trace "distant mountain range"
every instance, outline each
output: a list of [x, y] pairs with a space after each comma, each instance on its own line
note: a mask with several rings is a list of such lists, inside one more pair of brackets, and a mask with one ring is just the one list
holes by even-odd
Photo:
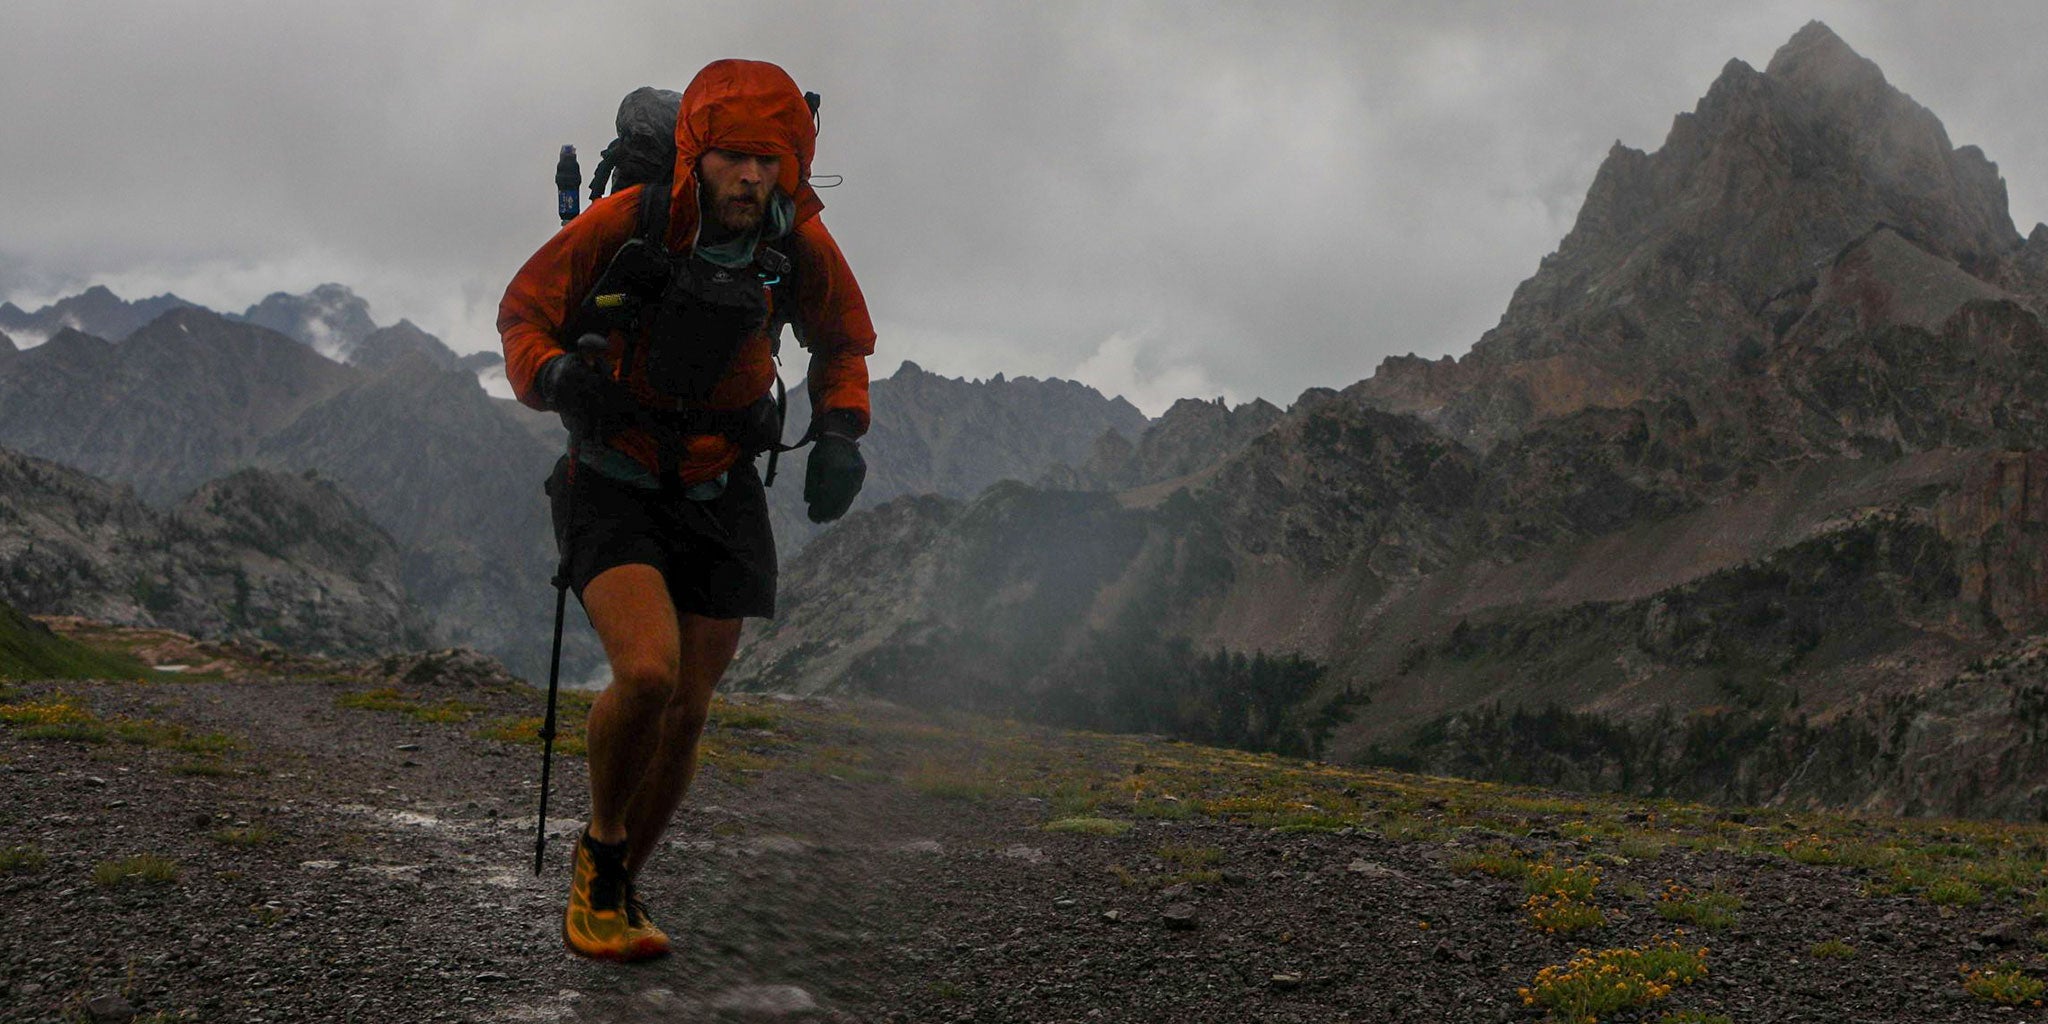
[[[555, 550], [539, 485], [565, 443], [557, 418], [484, 393], [478, 376], [502, 373], [502, 360], [485, 353], [458, 358], [434, 337], [406, 321], [380, 328], [368, 317], [367, 304], [341, 286], [324, 286], [305, 296], [272, 295], [240, 316], [224, 316], [168, 295], [129, 304], [100, 287], [29, 313], [0, 306], [0, 320], [31, 337], [57, 324], [47, 340], [29, 349], [0, 348], [0, 445], [131, 486], [144, 501], [163, 507], [242, 467], [319, 475], [351, 498], [398, 544], [404, 593], [424, 609], [438, 638], [491, 652], [531, 677], [545, 671]], [[870, 505], [913, 490], [968, 496], [1003, 476], [1035, 477], [1060, 460], [1081, 461], [1105, 431], [1138, 432], [1147, 420], [1130, 405], [1069, 381], [1021, 379], [972, 382], [943, 378], [906, 363], [896, 375], [873, 382], [876, 428], [864, 445], [874, 469], [861, 502]], [[817, 531], [801, 511], [802, 455], [770, 495], [784, 553], [795, 553]], [[575, 620], [566, 657], [573, 678], [587, 678], [601, 666], [593, 636]], [[53, 610], [56, 604], [0, 589], [0, 597], [35, 613]], [[788, 434], [793, 440], [809, 419], [799, 393]]]
[[[336, 362], [382, 366], [404, 352], [418, 352], [443, 369], [464, 366], [482, 371], [491, 365], [487, 359], [465, 362], [437, 338], [405, 320], [382, 328], [371, 318], [368, 303], [344, 285], [328, 283], [303, 294], [272, 293], [240, 314], [222, 314], [226, 319], [253, 324], [294, 339]], [[169, 311], [184, 308], [203, 308], [170, 293], [136, 301], [124, 300], [105, 287], [95, 285], [76, 295], [61, 299], [30, 313], [9, 302], [0, 304], [0, 330], [40, 341], [70, 330], [117, 343]]]
[[1088, 458], [969, 498], [906, 497], [848, 518], [785, 568], [785, 615], [748, 633], [738, 685], [809, 692], [860, 691], [1056, 720], [1501, 778], [1747, 801], [1816, 802], [1913, 813], [2048, 815], [2048, 760], [2035, 740], [2048, 699], [2048, 665], [2031, 637], [2048, 628], [2048, 227], [2014, 231], [1997, 169], [1819, 22], [1803, 27], [1761, 71], [1733, 60], [1654, 154], [1616, 146], [1595, 178], [1573, 231], [1514, 294], [1500, 323], [1459, 360], [1394, 359], [1343, 391], [1310, 390], [1287, 409], [1179, 406], [1130, 445], [1105, 440]]
[[432, 640], [428, 622], [401, 582], [402, 558], [395, 542], [332, 484], [313, 476], [242, 470], [199, 488], [169, 510], [144, 504], [130, 488], [113, 486], [71, 469], [0, 448], [0, 592], [11, 602], [45, 614], [66, 614], [215, 636], [260, 638], [298, 650], [353, 656], [420, 648]]

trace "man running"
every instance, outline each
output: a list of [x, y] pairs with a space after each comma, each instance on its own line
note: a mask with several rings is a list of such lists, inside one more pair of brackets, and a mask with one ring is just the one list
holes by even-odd
[[[869, 421], [867, 364], [875, 336], [859, 286], [819, 214], [822, 205], [809, 184], [816, 134], [814, 112], [791, 78], [774, 64], [726, 59], [703, 68], [681, 96], [672, 179], [622, 189], [569, 222], [520, 269], [503, 296], [498, 317], [509, 379], [520, 402], [562, 414], [572, 441], [547, 484], [564, 572], [601, 640], [613, 675], [587, 717], [592, 813], [577, 846], [563, 935], [568, 950], [590, 958], [627, 961], [665, 955], [671, 942], [651, 919], [633, 884], [688, 790], [713, 691], [736, 651], [743, 617], [773, 615], [778, 562], [755, 456], [776, 441], [779, 416], [762, 426], [775, 376], [775, 336], [786, 321], [811, 354], [808, 379], [814, 441], [803, 489], [811, 519], [828, 522], [846, 512], [866, 473], [857, 444]], [[661, 243], [660, 273], [639, 273], [645, 296], [605, 275], [631, 239]], [[623, 323], [590, 319], [597, 306], [638, 310]], [[583, 341], [590, 323], [614, 327]], [[656, 250], [648, 243], [619, 265]]]

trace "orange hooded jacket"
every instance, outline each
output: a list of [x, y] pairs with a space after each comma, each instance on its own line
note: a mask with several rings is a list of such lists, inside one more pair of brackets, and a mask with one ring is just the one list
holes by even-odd
[[[777, 187], [795, 202], [794, 226], [779, 246], [797, 262], [798, 293], [794, 321], [800, 342], [812, 352], [808, 380], [814, 415], [841, 409], [854, 414], [863, 433], [869, 420], [867, 356], [872, 353], [875, 337], [863, 296], [842, 253], [818, 216], [822, 205], [808, 182], [816, 135], [812, 116], [796, 84], [781, 68], [767, 62], [722, 60], [703, 68], [683, 93], [676, 131], [676, 153], [667, 242], [671, 251], [684, 252], [693, 244], [698, 220], [696, 163], [711, 148], [783, 157]], [[544, 364], [565, 354], [559, 332], [638, 225], [638, 185], [596, 201], [540, 248], [515, 275], [501, 301], [498, 318], [508, 378], [520, 402], [542, 409], [534, 384]], [[763, 331], [744, 342], [726, 376], [712, 389], [707, 408], [742, 409], [771, 390], [775, 374], [771, 337]], [[732, 466], [740, 451], [725, 436], [701, 435], [688, 438], [675, 470], [683, 484], [711, 479]], [[618, 368], [626, 347], [624, 331], [610, 336], [609, 364], [635, 395], [651, 403], [657, 395], [645, 382], [645, 344], [634, 367]], [[648, 432], [635, 428], [614, 435], [605, 442], [655, 473], [659, 472], [659, 445]]]

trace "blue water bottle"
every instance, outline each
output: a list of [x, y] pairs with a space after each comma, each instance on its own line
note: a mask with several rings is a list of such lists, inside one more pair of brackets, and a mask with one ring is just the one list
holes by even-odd
[[566, 224], [580, 213], [579, 187], [582, 180], [574, 146], [565, 144], [561, 148], [554, 179], [558, 190], [558, 212], [561, 223]]

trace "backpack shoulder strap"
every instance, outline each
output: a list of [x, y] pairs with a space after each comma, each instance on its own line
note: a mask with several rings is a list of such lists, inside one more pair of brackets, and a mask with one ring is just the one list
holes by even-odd
[[669, 180], [665, 178], [640, 185], [642, 191], [639, 199], [637, 237], [648, 244], [659, 247], [665, 246], [668, 223], [671, 185]]
[[772, 304], [770, 333], [779, 348], [781, 327], [788, 324], [802, 344], [803, 329], [797, 314], [801, 279], [801, 243], [793, 232], [771, 245], [763, 244], [757, 260], [763, 270], [771, 273], [774, 279], [770, 285]]

